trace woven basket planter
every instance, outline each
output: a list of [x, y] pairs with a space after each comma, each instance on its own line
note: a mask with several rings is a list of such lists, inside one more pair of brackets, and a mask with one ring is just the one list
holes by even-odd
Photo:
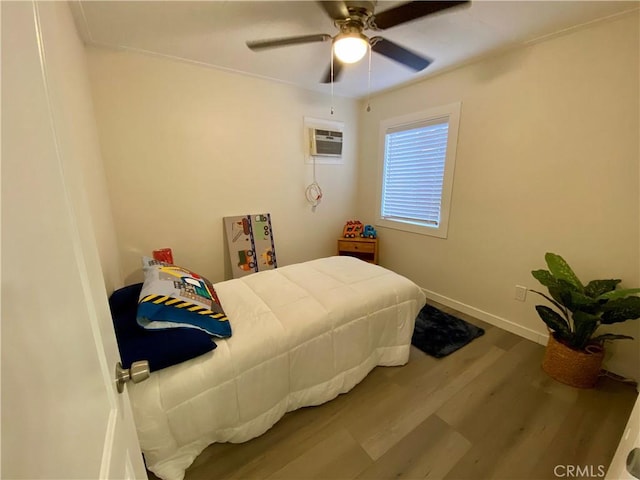
[[580, 388], [590, 388], [594, 387], [600, 373], [604, 355], [604, 350], [601, 346], [595, 345], [591, 345], [587, 347], [588, 351], [580, 351], [574, 350], [559, 342], [550, 334], [542, 365], [543, 370], [550, 376], [561, 383]]

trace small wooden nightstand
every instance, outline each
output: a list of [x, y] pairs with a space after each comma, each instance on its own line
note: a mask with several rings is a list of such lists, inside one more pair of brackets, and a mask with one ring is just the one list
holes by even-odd
[[362, 238], [339, 238], [337, 244], [338, 255], [352, 256], [371, 263], [378, 264], [378, 239]]

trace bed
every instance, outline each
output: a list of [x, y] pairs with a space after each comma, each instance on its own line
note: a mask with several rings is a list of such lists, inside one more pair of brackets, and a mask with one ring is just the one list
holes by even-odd
[[244, 442], [264, 433], [286, 413], [305, 406], [319, 405], [349, 391], [376, 366], [398, 366], [408, 362], [410, 342], [416, 316], [425, 301], [424, 293], [410, 280], [386, 269], [351, 257], [329, 257], [267, 271], [215, 284], [215, 289], [233, 329], [233, 336], [223, 340], [216, 339], [217, 348], [190, 360], [153, 372], [147, 381], [128, 386], [139, 439], [148, 469], [165, 480], [182, 480], [187, 468], [207, 445], [217, 442]]

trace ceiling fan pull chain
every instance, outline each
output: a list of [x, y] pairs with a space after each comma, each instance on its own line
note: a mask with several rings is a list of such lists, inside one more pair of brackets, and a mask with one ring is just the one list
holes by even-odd
[[369, 44], [368, 53], [368, 77], [367, 98], [367, 106], [366, 111], [369, 112], [371, 111], [370, 102], [371, 80], [371, 66], [372, 50], [370, 45]]
[[334, 47], [332, 44], [331, 51], [330, 69], [331, 71], [331, 108], [330, 112], [332, 116], [334, 113], [334, 104], [333, 106], [334, 100]]

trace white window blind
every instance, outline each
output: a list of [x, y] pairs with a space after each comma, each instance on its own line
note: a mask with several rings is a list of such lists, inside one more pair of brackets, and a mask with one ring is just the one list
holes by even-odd
[[386, 132], [382, 186], [381, 215], [383, 219], [433, 227], [438, 227], [441, 222], [441, 210], [449, 131], [449, 119], [445, 117], [402, 126], [388, 128]]

